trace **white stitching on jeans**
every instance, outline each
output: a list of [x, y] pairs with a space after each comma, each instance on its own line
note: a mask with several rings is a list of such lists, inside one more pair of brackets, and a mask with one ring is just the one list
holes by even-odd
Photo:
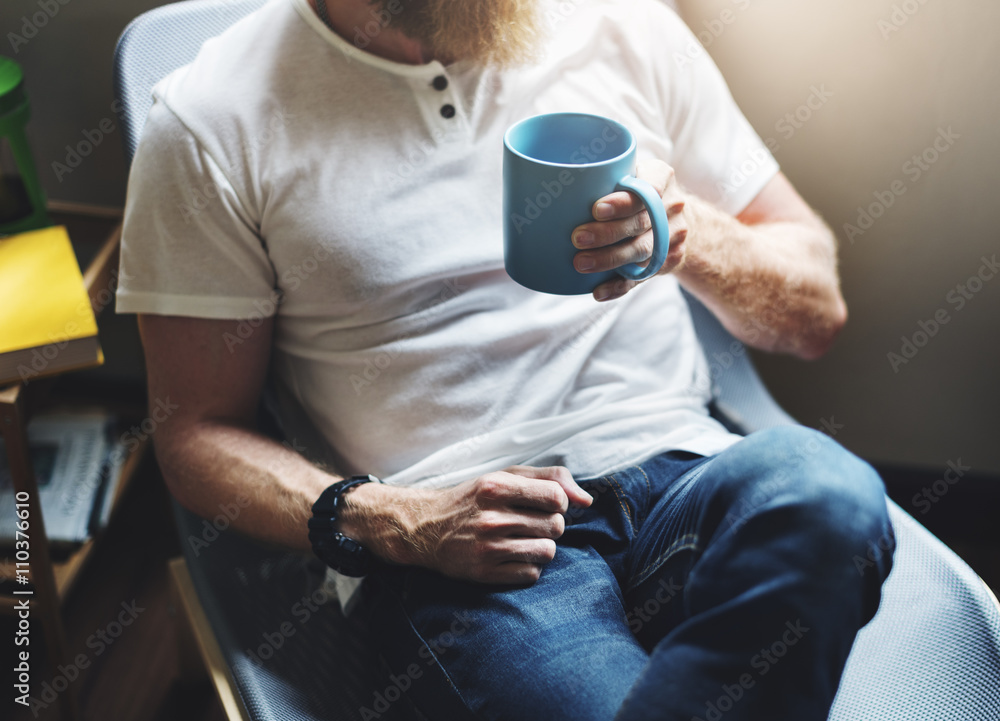
[[700, 550], [698, 533], [690, 533], [678, 539], [665, 551], [629, 581], [628, 591], [630, 591], [646, 580], [672, 557], [678, 553], [685, 550]]
[[613, 490], [621, 508], [624, 511], [634, 535], [637, 531], [637, 529], [631, 513], [625, 501], [626, 495], [619, 481], [612, 475], [606, 476], [613, 484]]
[[[658, 557], [647, 565], [644, 569], [630, 579], [628, 586], [629, 591], [646, 580], [675, 554], [685, 550], [701, 550], [698, 544], [699, 538], [696, 533], [686, 534], [680, 538]], [[691, 471], [687, 483], [693, 483], [711, 464], [713, 459], [709, 458], [706, 462], [701, 464]], [[681, 481], [684, 476], [676, 480]]]

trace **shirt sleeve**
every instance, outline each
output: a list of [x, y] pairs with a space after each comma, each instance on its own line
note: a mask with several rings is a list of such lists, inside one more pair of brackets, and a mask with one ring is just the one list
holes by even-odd
[[187, 316], [216, 319], [246, 319], [273, 315], [277, 305], [275, 272], [258, 231], [259, 223], [223, 169], [161, 99], [154, 99], [130, 172], [123, 229], [116, 312]]
[[669, 16], [666, 41], [658, 43], [665, 51], [659, 58], [662, 82], [661, 92], [666, 104], [667, 133], [674, 143], [673, 163], [679, 182], [690, 191], [734, 216], [745, 209], [779, 171], [778, 163], [738, 107], [723, 77], [709, 54], [692, 32], [675, 14], [664, 11]]

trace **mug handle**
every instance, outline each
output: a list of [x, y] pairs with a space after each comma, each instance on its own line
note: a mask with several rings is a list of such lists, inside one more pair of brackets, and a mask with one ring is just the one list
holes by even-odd
[[645, 280], [658, 272], [665, 261], [669, 250], [669, 227], [662, 199], [655, 189], [647, 182], [632, 176], [626, 176], [619, 181], [615, 189], [629, 191], [637, 195], [644, 204], [650, 217], [654, 241], [651, 259], [645, 268], [635, 263], [626, 265], [615, 269], [617, 273], [628, 279], [638, 281]]

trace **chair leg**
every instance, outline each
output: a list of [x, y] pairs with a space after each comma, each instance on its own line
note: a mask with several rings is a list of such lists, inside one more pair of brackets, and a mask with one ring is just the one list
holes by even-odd
[[241, 701], [232, 676], [197, 595], [184, 559], [176, 558], [169, 561], [172, 591], [177, 615], [181, 676], [183, 680], [197, 679], [207, 674], [215, 689], [219, 702], [229, 721], [251, 721], [249, 715]]
[[174, 635], [177, 645], [179, 681], [184, 684], [193, 683], [207, 678], [206, 668], [201, 658], [190, 619], [184, 609], [184, 605], [175, 571], [173, 567], [175, 563], [183, 564], [183, 559], [178, 558], [169, 561], [171, 579], [170, 588], [170, 609], [174, 619]]

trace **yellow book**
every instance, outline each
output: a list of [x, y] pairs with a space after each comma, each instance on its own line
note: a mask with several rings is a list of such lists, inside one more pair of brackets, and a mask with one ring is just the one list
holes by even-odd
[[97, 338], [97, 324], [75, 255], [64, 227], [57, 226], [0, 239], [0, 383], [31, 380], [38, 377], [103, 363], [103, 356]]

